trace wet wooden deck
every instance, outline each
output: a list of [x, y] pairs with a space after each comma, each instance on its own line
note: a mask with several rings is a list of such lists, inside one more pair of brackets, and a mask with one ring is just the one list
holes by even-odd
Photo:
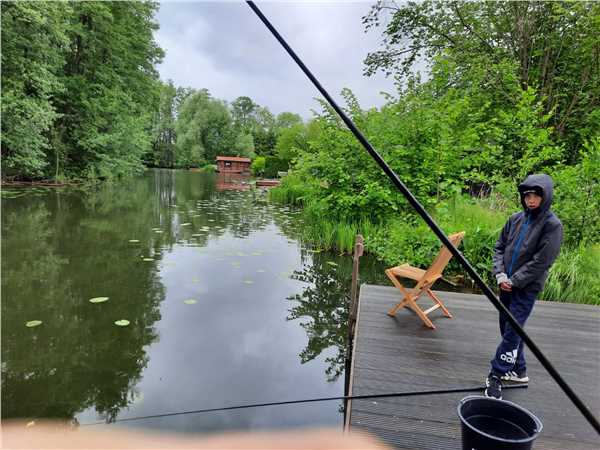
[[[431, 314], [436, 330], [427, 329], [413, 312], [403, 307], [393, 319], [385, 314], [399, 299], [399, 292], [393, 287], [362, 285], [360, 292], [360, 300], [351, 374], [351, 394], [356, 395], [395, 392], [446, 389], [481, 386], [489, 368], [489, 361], [499, 341], [498, 313], [485, 296], [444, 292], [438, 293], [455, 318], [444, 318], [438, 310]], [[600, 306], [538, 302], [526, 326], [526, 331], [563, 377], [598, 418], [600, 414]], [[348, 421], [352, 430], [368, 431], [393, 447], [401, 449], [461, 449], [460, 423], [457, 414], [458, 401], [471, 393], [448, 394], [352, 401], [349, 405]], [[535, 444], [534, 449], [599, 449], [600, 437], [532, 354], [526, 350], [530, 383], [527, 389], [504, 390], [503, 397], [528, 409], [543, 421], [544, 428]]]

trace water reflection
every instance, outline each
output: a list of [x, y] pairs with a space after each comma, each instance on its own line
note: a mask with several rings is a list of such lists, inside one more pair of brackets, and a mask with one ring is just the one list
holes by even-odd
[[299, 356], [303, 364], [319, 356], [326, 348], [335, 348], [335, 355], [325, 359], [328, 365], [326, 372], [327, 380], [331, 382], [337, 380], [344, 370], [348, 318], [349, 288], [351, 279], [352, 263], [350, 258], [337, 258], [333, 261], [331, 255], [318, 253], [312, 255], [311, 262], [301, 270], [294, 271], [292, 278], [308, 284], [301, 293], [288, 297], [288, 300], [298, 303], [290, 309], [287, 320], [306, 319], [311, 320], [301, 322], [302, 328], [306, 331], [308, 338], [308, 344]]
[[[347, 292], [349, 288], [350, 258], [301, 251], [296, 232], [301, 225], [296, 210], [268, 203], [264, 190], [218, 190], [216, 175], [157, 169], [135, 180], [81, 190], [41, 191], [5, 197], [2, 201], [2, 418], [77, 418], [81, 423], [202, 408], [341, 395], [344, 384], [338, 379], [343, 369]], [[339, 425], [342, 419], [335, 404], [314, 404], [142, 421], [141, 426], [187, 431], [268, 428], [313, 425]], [[110, 297], [106, 303], [92, 304], [88, 299], [101, 296]], [[26, 321], [43, 320], [38, 328], [26, 328]], [[129, 327], [116, 327], [115, 320], [129, 319]]]
[[[134, 387], [148, 361], [144, 348], [158, 338], [152, 326], [160, 317], [158, 306], [164, 295], [155, 266], [140, 264], [137, 258], [138, 253], [150, 253], [150, 248], [130, 247], [120, 231], [126, 227], [141, 235], [152, 214], [151, 206], [130, 209], [139, 199], [147, 197], [147, 186], [134, 184], [126, 195], [115, 196], [110, 188], [90, 192], [85, 197], [57, 191], [49, 191], [42, 197], [23, 196], [11, 205], [3, 204], [2, 239], [2, 417], [45, 417], [70, 419], [83, 408], [93, 404], [102, 417], [110, 421], [130, 402]], [[88, 299], [107, 295], [111, 300], [103, 304], [91, 304]], [[115, 327], [114, 321], [125, 317], [132, 323], [126, 328]], [[29, 320], [40, 320], [44, 323], [35, 329], [23, 326]], [[93, 245], [99, 242], [113, 245]]]

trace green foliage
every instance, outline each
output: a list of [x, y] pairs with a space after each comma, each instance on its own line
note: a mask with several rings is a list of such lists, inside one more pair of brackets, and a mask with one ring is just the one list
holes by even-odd
[[246, 133], [242, 133], [237, 136], [233, 147], [235, 152], [235, 156], [246, 157], [251, 158], [255, 156], [254, 150], [255, 148], [254, 144], [254, 140], [252, 134]]
[[288, 165], [298, 156], [299, 152], [308, 150], [308, 145], [306, 135], [306, 128], [303, 123], [299, 123], [281, 130], [277, 140], [276, 149], [277, 155], [280, 159], [288, 161]]
[[217, 155], [229, 155], [234, 152], [235, 138], [232, 126], [232, 119], [224, 101], [212, 98], [207, 89], [190, 93], [179, 109], [178, 116], [175, 126], [175, 130], [177, 137], [175, 162], [177, 167], [195, 167], [207, 162], [214, 162]]
[[289, 112], [283, 112], [278, 114], [276, 118], [276, 123], [275, 125], [277, 130], [283, 130], [303, 123], [302, 117], [297, 114]]
[[[465, 231], [465, 236], [460, 248], [464, 255], [481, 275], [489, 281], [493, 281], [490, 276], [491, 260], [494, 245], [506, 220], [507, 212], [491, 208], [488, 200], [475, 200], [467, 197], [457, 196], [451, 200], [439, 203], [434, 210], [434, 219], [447, 234]], [[375, 235], [365, 235], [366, 248], [390, 265], [406, 262], [425, 269], [430, 265], [442, 246], [438, 239], [423, 221], [409, 215], [394, 219], [384, 227], [377, 228]], [[456, 261], [452, 260], [445, 273], [452, 275], [465, 274]]]
[[267, 156], [265, 159], [265, 165], [264, 176], [268, 178], [275, 178], [278, 176], [278, 172], [287, 171], [288, 167], [287, 161], [281, 159], [275, 156]]
[[3, 177], [10, 178], [34, 178], [43, 176], [51, 170], [52, 154], [50, 131], [59, 114], [51, 98], [63, 89], [60, 79], [60, 70], [64, 64], [65, 58], [61, 48], [68, 46], [69, 41], [64, 23], [72, 12], [70, 5], [60, 2], [36, 2], [8, 1], [2, 3], [1, 14], [2, 80], [2, 129], [1, 138]]
[[201, 171], [205, 173], [215, 173], [216, 171], [216, 165], [214, 164], [206, 164], [200, 168]]
[[553, 208], [563, 223], [565, 230], [565, 240], [567, 245], [576, 247], [582, 244], [587, 245], [600, 242], [600, 223], [597, 218], [600, 210], [600, 137], [595, 138], [584, 144], [581, 160], [575, 166], [560, 166], [552, 175], [556, 184], [555, 191], [554, 204]]
[[292, 204], [293, 205], [307, 205], [307, 201], [308, 201], [315, 196], [310, 194], [313, 189], [318, 189], [317, 185], [312, 186], [301, 178], [296, 173], [292, 172], [283, 178], [281, 184], [274, 188], [269, 190], [269, 198], [275, 202]]
[[600, 280], [597, 275], [600, 271], [600, 246], [596, 245], [586, 246], [581, 245], [573, 248], [564, 248], [555, 263], [551, 268], [550, 273], [544, 291], [540, 294], [540, 298], [546, 300], [593, 304], [600, 305]]
[[152, 125], [152, 133], [153, 141], [151, 154], [146, 155], [146, 164], [157, 167], [174, 167], [176, 137], [175, 126], [177, 110], [177, 101], [182, 92], [176, 88], [171, 80], [166, 83], [160, 83], [160, 94], [158, 107], [154, 114]]
[[158, 99], [157, 74], [153, 66], [159, 62], [163, 54], [153, 41], [153, 33], [157, 26], [153, 18], [157, 5], [151, 2], [4, 2], [2, 9], [2, 68], [3, 90], [2, 113], [2, 151], [5, 170], [2, 176], [14, 178], [48, 178], [115, 177], [135, 173], [142, 169], [142, 158], [149, 150], [152, 111]]
[[255, 158], [252, 163], [251, 166], [251, 171], [253, 175], [257, 176], [261, 176], [263, 175], [265, 170], [266, 158], [261, 156]]
[[365, 60], [368, 76], [381, 71], [402, 81], [409, 79], [417, 61], [425, 59], [431, 64], [440, 56], [451, 60], [456, 69], [448, 85], [464, 89], [471, 73], [483, 74], [483, 82], [480, 86], [493, 105], [511, 109], [520, 100], [513, 95], [515, 84], [525, 91], [535, 88], [536, 103], [540, 102], [542, 115], [546, 117], [545, 128], [565, 143], [569, 162], [577, 160], [577, 152], [583, 141], [597, 134], [599, 123], [593, 113], [600, 91], [600, 70], [598, 64], [598, 29], [600, 25], [600, 4], [591, 1], [571, 2], [499, 2], [433, 1], [397, 3], [378, 1], [363, 19], [367, 30], [382, 26], [383, 49], [370, 53]]

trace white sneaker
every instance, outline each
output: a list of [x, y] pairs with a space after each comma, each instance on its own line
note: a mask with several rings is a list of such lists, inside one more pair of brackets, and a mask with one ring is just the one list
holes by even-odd
[[518, 373], [514, 371], [510, 371], [505, 374], [501, 377], [502, 380], [515, 382], [524, 383], [528, 382], [529, 381], [529, 377], [527, 376], [526, 372]]

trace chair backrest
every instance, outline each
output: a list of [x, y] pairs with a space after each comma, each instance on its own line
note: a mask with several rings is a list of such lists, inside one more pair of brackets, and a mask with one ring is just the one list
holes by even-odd
[[[452, 257], [452, 253], [448, 250], [446, 246], [442, 246], [441, 250], [431, 265], [425, 273], [422, 279], [418, 282], [416, 287], [420, 287], [428, 282], [432, 282], [440, 278], [443, 271]], [[456, 233], [448, 236], [449, 241], [457, 248], [460, 244], [465, 234], [464, 230], [463, 232]]]

